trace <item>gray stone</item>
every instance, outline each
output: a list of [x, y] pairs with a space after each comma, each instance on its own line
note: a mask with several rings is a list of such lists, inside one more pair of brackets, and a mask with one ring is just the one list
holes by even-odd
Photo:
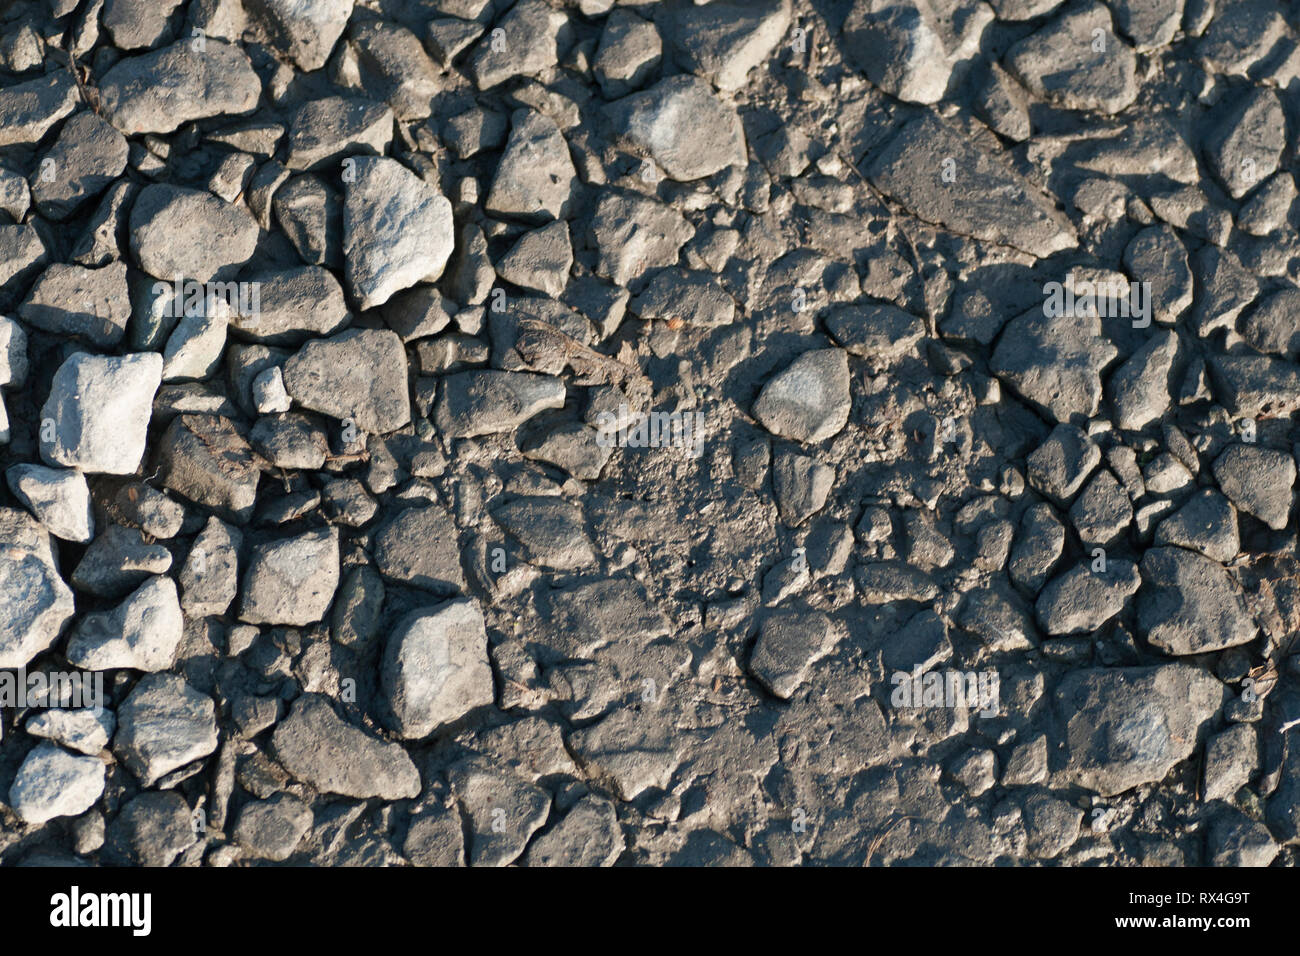
[[295, 111], [290, 123], [287, 157], [284, 164], [291, 170], [319, 170], [336, 163], [348, 155], [383, 155], [392, 139], [394, 117], [390, 107], [361, 97], [326, 97], [306, 102]]
[[775, 435], [804, 443], [818, 443], [839, 434], [847, 422], [851, 404], [849, 371], [846, 351], [839, 349], [822, 349], [805, 352], [765, 384], [753, 407], [753, 414], [767, 430]]
[[591, 227], [598, 255], [595, 272], [619, 286], [624, 286], [648, 269], [676, 265], [681, 249], [694, 235], [694, 227], [671, 206], [629, 192], [607, 191], [598, 200]]
[[1118, 27], [1133, 43], [1139, 52], [1145, 52], [1168, 44], [1182, 25], [1184, 9], [1184, 0], [1114, 0], [1111, 4]]
[[825, 320], [827, 329], [839, 344], [851, 355], [863, 359], [876, 371], [884, 370], [912, 352], [927, 333], [922, 319], [894, 306], [884, 304], [856, 303], [833, 308]]
[[137, 470], [144, 452], [153, 399], [161, 381], [163, 358], [155, 353], [128, 354], [124, 356], [102, 357], [75, 351], [55, 372], [49, 395], [41, 410], [41, 419], [54, 421], [52, 441], [41, 440], [40, 453], [48, 464], [70, 467], [89, 473], [130, 474]]
[[270, 27], [277, 46], [289, 54], [302, 71], [312, 71], [323, 67], [331, 51], [347, 24], [352, 12], [353, 0], [249, 0], [247, 9]]
[[103, 27], [111, 34], [114, 46], [120, 50], [147, 49], [173, 37], [168, 21], [183, 0], [107, 0], [103, 8], [102, 21]]
[[1100, 318], [1095, 315], [1049, 318], [1036, 308], [1013, 319], [1003, 331], [990, 362], [992, 370], [1029, 402], [1058, 422], [1068, 421], [1073, 415], [1096, 416], [1103, 390], [1099, 373], [1118, 355], [1116, 347], [1101, 335]]
[[1123, 430], [1139, 430], [1162, 417], [1168, 410], [1174, 393], [1173, 370], [1178, 347], [1178, 336], [1172, 331], [1165, 330], [1156, 334], [1132, 355], [1112, 376], [1108, 385], [1112, 405], [1115, 411], [1114, 425]]
[[1128, 496], [1110, 470], [1100, 469], [1072, 505], [1069, 515], [1081, 542], [1088, 551], [1099, 546], [1108, 547], [1115, 543], [1127, 529], [1133, 520], [1133, 509]]
[[1295, 459], [1290, 455], [1276, 450], [1238, 443], [1229, 446], [1213, 463], [1213, 474], [1220, 488], [1237, 509], [1257, 518], [1274, 530], [1281, 530], [1287, 526], [1292, 503], [1296, 471]]
[[1255, 236], [1265, 236], [1285, 226], [1297, 195], [1297, 189], [1294, 178], [1289, 172], [1281, 172], [1268, 179], [1242, 207], [1237, 216], [1237, 225], [1241, 230]]
[[1241, 588], [1222, 566], [1201, 554], [1176, 547], [1161, 547], [1148, 550], [1141, 560], [1142, 589], [1137, 602], [1138, 626], [1151, 644], [1172, 655], [1199, 654], [1244, 644], [1254, 639], [1258, 630], [1247, 608]]
[[1159, 323], [1171, 326], [1193, 302], [1193, 281], [1186, 250], [1176, 232], [1167, 225], [1156, 225], [1143, 230], [1136, 235], [1125, 249], [1124, 256], [1125, 271], [1133, 282], [1151, 282], [1150, 301], [1152, 318]]
[[558, 823], [530, 843], [525, 857], [528, 867], [599, 867], [612, 866], [624, 850], [624, 839], [614, 805], [609, 801], [590, 793], [578, 801]]
[[1236, 511], [1224, 496], [1212, 489], [1201, 489], [1178, 510], [1156, 526], [1154, 541], [1155, 545], [1172, 545], [1198, 552], [1221, 564], [1233, 561], [1240, 549], [1240, 543]]
[[348, 183], [343, 213], [343, 248], [348, 286], [362, 309], [384, 304], [395, 293], [421, 282], [438, 280], [454, 248], [454, 227], [450, 202], [435, 189], [397, 161], [389, 158], [355, 157], [355, 179]]
[[1138, 591], [1142, 580], [1137, 567], [1133, 562], [1117, 559], [1107, 559], [1104, 571], [1093, 571], [1090, 562], [1080, 563], [1045, 585], [1035, 605], [1036, 618], [1047, 635], [1056, 636], [1094, 632], [1121, 612], [1128, 599]]
[[1211, 866], [1236, 868], [1245, 867], [1268, 867], [1274, 860], [1281, 849], [1266, 826], [1253, 820], [1234, 808], [1229, 808], [1217, 815], [1211, 824], [1207, 837], [1207, 864]]
[[390, 727], [405, 739], [423, 739], [477, 708], [494, 703], [493, 673], [487, 659], [487, 637], [482, 613], [474, 599], [464, 598], [412, 612], [395, 626], [386, 648], [381, 669], [381, 681], [387, 704]]
[[332, 602], [339, 580], [339, 544], [337, 528], [329, 527], [256, 546], [253, 550], [244, 574], [241, 605], [239, 615], [241, 620], [251, 623], [301, 626], [321, 621]]
[[88, 542], [94, 537], [95, 525], [89, 490], [82, 473], [69, 469], [56, 469], [34, 464], [12, 465], [5, 473], [7, 483], [19, 502], [31, 512], [51, 534], [64, 540], [80, 543]]
[[170, 772], [211, 754], [218, 746], [218, 734], [214, 704], [210, 697], [201, 693], [175, 673], [148, 674], [140, 679], [118, 710], [118, 728], [112, 747], [119, 760], [148, 788]]
[[[868, 178], [881, 190], [925, 221], [938, 224], [960, 234], [1015, 247], [1038, 257], [1077, 246], [1077, 236], [1070, 222], [1041, 191], [1014, 171], [1000, 156], [989, 152], [929, 112], [909, 121], [885, 146], [876, 152], [865, 169]], [[954, 168], [956, 177], [950, 182], [944, 181], [944, 170]]]
[[[656, 21], [681, 64], [691, 72], [705, 79], [724, 92], [737, 90], [745, 85], [751, 71], [768, 60], [786, 35], [791, 23], [791, 0], [723, 0], [704, 5], [678, 0], [657, 5]], [[607, 22], [614, 20], [622, 11], [614, 11]]]
[[390, 433], [411, 421], [406, 358], [400, 337], [388, 330], [352, 329], [327, 339], [310, 341], [282, 365], [285, 388], [296, 403], [304, 407], [354, 424], [356, 428], [369, 433]]
[[78, 89], [69, 70], [56, 69], [39, 78], [8, 86], [0, 91], [0, 147], [16, 145], [36, 145], [54, 125], [74, 111], [79, 101]]
[[743, 165], [746, 158], [745, 135], [734, 108], [718, 99], [707, 82], [692, 76], [674, 76], [661, 81], [646, 91], [633, 94], [606, 107], [606, 114], [624, 137], [637, 148], [646, 152], [669, 177], [677, 181], [688, 182], [710, 176], [731, 165]]
[[36, 173], [32, 178], [31, 189], [33, 203], [42, 216], [57, 221], [64, 221], [76, 213], [81, 206], [107, 188], [125, 170], [128, 153], [127, 143], [123, 135], [92, 111], [75, 114], [65, 122], [56, 141], [41, 162], [54, 173], [52, 180]]
[[484, 208], [487, 214], [519, 219], [539, 224], [567, 217], [572, 195], [579, 181], [567, 144], [555, 121], [533, 110], [519, 109], [512, 114], [510, 136], [497, 168]]
[[1257, 732], [1254, 726], [1249, 724], [1235, 724], [1212, 737], [1206, 743], [1204, 763], [1204, 788], [1203, 797], [1206, 802], [1218, 800], [1230, 801], [1240, 788], [1248, 784], [1258, 767], [1259, 759]]
[[256, 107], [262, 91], [261, 83], [249, 60], [240, 47], [213, 39], [206, 40], [202, 51], [196, 51], [188, 37], [170, 46], [147, 54], [121, 59], [99, 79], [98, 86], [101, 106], [114, 126], [128, 136], [144, 133], [171, 133], [188, 122], [218, 116], [247, 114]]
[[586, 532], [583, 514], [579, 506], [559, 498], [543, 496], [531, 496], [516, 499], [492, 509], [492, 517], [522, 548], [526, 559], [531, 563], [559, 570], [575, 570], [596, 564], [596, 555]]
[[866, 0], [854, 5], [843, 27], [842, 41], [847, 59], [866, 74], [872, 83], [891, 95], [909, 102], [929, 104], [938, 102], [979, 51], [984, 30], [993, 19], [993, 13], [985, 3], [960, 0], [954, 3], [936, 3], [931, 0], [904, 2], [897, 0]]
[[0, 316], [0, 387], [8, 387], [20, 390], [26, 382], [30, 366], [28, 356], [27, 335], [22, 325], [8, 317]]
[[471, 866], [505, 866], [517, 859], [523, 852], [533, 834], [544, 825], [550, 813], [551, 795], [491, 761], [472, 756], [456, 763], [447, 771], [448, 779], [468, 821], [471, 836], [468, 855]]
[[1054, 693], [1054, 706], [1064, 732], [1066, 748], [1065, 780], [1107, 796], [1119, 794], [1141, 784], [1160, 782], [1175, 765], [1196, 751], [1198, 734], [1215, 718], [1229, 695], [1226, 686], [1205, 671], [1186, 665], [1174, 664], [1152, 667], [1075, 670], [1064, 676]]
[[193, 815], [184, 798], [174, 791], [141, 793], [126, 804], [108, 826], [103, 851], [105, 861], [118, 866], [167, 867], [196, 840]]
[[163, 545], [147, 541], [139, 530], [109, 523], [95, 538], [72, 573], [71, 582], [80, 591], [104, 598], [120, 598], [143, 583], [149, 576], [167, 573], [173, 560], [170, 551]]
[[370, 19], [354, 21], [348, 32], [359, 63], [363, 70], [363, 86], [367, 89], [376, 89], [392, 108], [397, 120], [404, 121], [424, 119], [432, 112], [434, 98], [441, 92], [443, 84], [437, 68], [414, 33], [400, 25]]
[[749, 662], [749, 670], [768, 691], [778, 698], [789, 699], [806, 680], [812, 665], [832, 651], [841, 634], [823, 613], [778, 612], [765, 618]]
[[174, 491], [188, 500], [212, 510], [227, 520], [238, 523], [246, 522], [252, 516], [260, 474], [258, 465], [248, 444], [229, 420], [221, 416], [184, 414], [176, 417], [161, 438], [157, 455], [158, 471], [163, 486]]
[[49, 265], [33, 286], [19, 309], [19, 316], [33, 327], [56, 334], [79, 337], [97, 347], [110, 348], [117, 345], [123, 337], [132, 310], [128, 290], [126, 265], [119, 262], [97, 269], [59, 263]]
[[312, 827], [313, 815], [309, 806], [291, 795], [282, 792], [267, 800], [249, 802], [242, 808], [232, 834], [235, 841], [248, 857], [279, 862], [289, 859]]
[[308, 692], [295, 701], [288, 717], [277, 726], [271, 738], [271, 747], [276, 758], [292, 776], [323, 793], [333, 793], [362, 800], [377, 797], [389, 801], [415, 798], [422, 788], [419, 772], [400, 744], [382, 741], [345, 722], [337, 716], [326, 697]]
[[440, 433], [452, 438], [494, 434], [513, 431], [524, 422], [545, 410], [563, 407], [566, 393], [564, 381], [557, 377], [520, 372], [486, 371], [469, 371], [446, 376], [442, 381], [435, 414], [436, 425]]
[[482, 40], [470, 58], [469, 71], [479, 89], [486, 90], [517, 76], [538, 75], [559, 62], [559, 35], [569, 20], [566, 14], [539, 0], [519, 0], [499, 22], [490, 35]]
[[612, 99], [626, 95], [642, 87], [661, 63], [662, 55], [662, 40], [654, 25], [626, 9], [615, 9], [606, 19], [593, 64], [593, 73], [605, 96]]
[[1287, 142], [1286, 121], [1281, 101], [1273, 90], [1257, 89], [1247, 94], [1209, 135], [1206, 142], [1206, 155], [1212, 170], [1234, 199], [1240, 199], [1277, 171]]
[[786, 452], [775, 457], [772, 478], [773, 488], [782, 521], [790, 527], [797, 527], [824, 506], [835, 479], [835, 470], [813, 458], [792, 452]]
[[558, 221], [524, 234], [514, 246], [496, 265], [498, 275], [512, 284], [557, 298], [563, 293], [574, 260], [568, 226], [564, 221]]
[[618, 708], [594, 725], [574, 731], [568, 738], [569, 748], [581, 765], [588, 770], [608, 777], [613, 782], [617, 795], [624, 800], [633, 800], [650, 788], [667, 789], [682, 758], [668, 726], [663, 721], [647, 720], [647, 715], [631, 708]]
[[162, 184], [151, 184], [142, 190], [133, 207], [130, 218], [131, 249], [140, 268], [156, 278], [171, 282], [177, 277], [202, 283], [229, 276], [253, 257], [258, 237], [258, 224], [245, 208], [227, 203], [206, 192]]
[[276, 345], [297, 345], [314, 336], [330, 336], [346, 326], [350, 317], [341, 286], [330, 271], [318, 266], [308, 265], [280, 271], [256, 274], [249, 281], [258, 284], [258, 305], [247, 314], [237, 309], [230, 316], [230, 325], [245, 338]]
[[1026, 459], [1026, 478], [1031, 486], [1046, 496], [1062, 504], [1072, 498], [1101, 461], [1101, 450], [1082, 429], [1070, 424], [1058, 424], [1048, 436]]
[[1121, 112], [1137, 98], [1136, 57], [1132, 49], [1114, 34], [1109, 10], [1098, 2], [1067, 10], [1036, 33], [1015, 44], [1005, 55], [1006, 66], [1032, 94], [1068, 109], [1093, 110], [1111, 114]]
[[1065, 529], [1049, 504], [1039, 503], [1028, 508], [1022, 517], [1020, 531], [1010, 556], [1009, 571], [1011, 578], [1019, 587], [1032, 594], [1036, 594], [1046, 582], [1061, 556], [1065, 540]]
[[111, 610], [91, 613], [81, 618], [74, 629], [65, 653], [70, 663], [83, 669], [97, 671], [127, 668], [152, 673], [172, 668], [182, 639], [184, 623], [175, 583], [167, 576], [157, 576], [146, 581], [118, 606]]
[[116, 729], [116, 716], [113, 711], [100, 708], [83, 708], [79, 709], [53, 709], [44, 711], [29, 718], [24, 726], [25, 731], [31, 736], [47, 739], [78, 753], [94, 756], [106, 748]]
[[1293, 360], [1300, 351], [1300, 329], [1296, 328], [1295, 315], [1300, 306], [1300, 290], [1292, 288], [1279, 290], [1263, 298], [1249, 314], [1242, 325], [1242, 337], [1258, 351], [1280, 355]]
[[373, 551], [377, 568], [386, 578], [444, 596], [456, 594], [465, 589], [464, 573], [461, 566], [457, 529], [446, 511], [439, 504], [407, 508], [399, 513], [375, 534]]
[[238, 584], [238, 555], [243, 539], [241, 531], [212, 516], [195, 539], [178, 579], [181, 589], [181, 606], [191, 618], [224, 615], [236, 596]]
[[104, 791], [105, 764], [96, 757], [72, 754], [49, 742], [43, 742], [29, 752], [18, 771], [9, 790], [9, 803], [25, 824], [40, 825], [54, 818], [78, 816], [94, 805]]

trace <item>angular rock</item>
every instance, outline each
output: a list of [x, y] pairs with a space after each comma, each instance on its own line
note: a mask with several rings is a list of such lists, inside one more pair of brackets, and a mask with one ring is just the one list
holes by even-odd
[[242, 207], [227, 203], [209, 193], [163, 184], [152, 184], [142, 190], [132, 209], [130, 219], [131, 248], [141, 269], [158, 279], [173, 282], [176, 277], [206, 284], [216, 278], [226, 278], [252, 258], [258, 238], [258, 222]]
[[464, 574], [461, 566], [457, 529], [446, 511], [439, 504], [404, 509], [374, 535], [374, 557], [377, 568], [386, 578], [444, 596], [449, 596], [465, 590]]
[[1067, 11], [1035, 33], [1013, 46], [1005, 56], [1006, 66], [1032, 94], [1068, 109], [1095, 110], [1110, 114], [1121, 112], [1137, 98], [1136, 57], [1132, 49], [1114, 34], [1109, 10], [1100, 3], [1090, 3]]
[[287, 52], [303, 71], [313, 71], [323, 67], [331, 51], [347, 24], [353, 10], [353, 0], [249, 0], [247, 8], [271, 27], [277, 46]]
[[252, 516], [260, 474], [258, 465], [248, 444], [229, 420], [221, 416], [184, 414], [175, 418], [161, 438], [157, 457], [158, 471], [162, 484], [190, 501], [211, 509], [225, 519], [238, 523], [246, 522]]
[[38, 826], [54, 818], [77, 816], [91, 808], [103, 793], [105, 780], [105, 764], [96, 757], [75, 755], [49, 742], [43, 742], [29, 752], [18, 771], [9, 790], [9, 804], [25, 824]]
[[[866, 167], [866, 175], [876, 187], [924, 220], [968, 236], [1014, 247], [1037, 257], [1076, 247], [1078, 239], [1071, 223], [1042, 192], [1018, 174], [999, 156], [988, 152], [928, 111], [907, 123], [883, 148], [879, 149]], [[944, 181], [944, 170], [952, 168], [955, 175], [951, 182]]]
[[69, 70], [56, 69], [39, 78], [8, 86], [0, 91], [0, 147], [16, 145], [35, 145], [59, 121], [74, 111], [79, 100], [78, 89]]
[[986, 3], [963, 0], [953, 3], [936, 3], [931, 0], [904, 2], [897, 0], [867, 0], [855, 4], [844, 24], [842, 37], [846, 58], [855, 66], [865, 72], [872, 83], [891, 95], [909, 102], [928, 104], [938, 102], [979, 51], [981, 35], [994, 17]]
[[112, 747], [119, 760], [148, 788], [168, 773], [212, 753], [217, 748], [218, 738], [215, 710], [212, 699], [197, 690], [176, 673], [148, 674], [139, 680], [117, 712], [118, 728]]
[[1217, 715], [1229, 693], [1219, 680], [1200, 669], [1185, 665], [1174, 664], [1152, 667], [1075, 670], [1066, 675], [1055, 690], [1054, 705], [1064, 731], [1066, 747], [1065, 779], [1107, 797], [1143, 784], [1161, 781], [1174, 766], [1195, 752], [1199, 733]]
[[1093, 571], [1089, 562], [1079, 564], [1047, 584], [1040, 594], [1035, 606], [1037, 620], [1047, 635], [1054, 636], [1095, 632], [1120, 612], [1129, 598], [1138, 591], [1141, 579], [1137, 566], [1128, 560], [1107, 559], [1105, 571]]
[[292, 776], [323, 793], [332, 793], [363, 800], [377, 797], [389, 801], [415, 798], [422, 789], [420, 774], [401, 745], [380, 740], [338, 718], [326, 697], [308, 692], [295, 701], [288, 717], [277, 726], [271, 738], [271, 747], [276, 758]]
[[123, 135], [92, 111], [75, 114], [65, 122], [56, 141], [42, 161], [52, 163], [53, 179], [34, 174], [31, 186], [33, 203], [42, 216], [57, 221], [67, 220], [85, 203], [107, 188], [125, 170], [129, 148]]
[[137, 470], [144, 452], [153, 399], [161, 381], [163, 358], [155, 353], [128, 354], [124, 356], [102, 357], [75, 351], [55, 372], [49, 395], [41, 410], [41, 419], [53, 421], [52, 441], [45, 441], [46, 429], [42, 427], [41, 456], [50, 464], [71, 467], [87, 473], [130, 474]]
[[482, 613], [475, 601], [465, 598], [413, 612], [396, 625], [386, 647], [380, 674], [392, 729], [405, 739], [423, 739], [475, 709], [494, 703], [493, 673], [487, 659], [487, 637]]
[[682, 182], [702, 179], [734, 164], [744, 164], [746, 153], [744, 131], [734, 109], [720, 100], [705, 81], [691, 76], [674, 76], [666, 79], [645, 91], [631, 95], [608, 106], [605, 111], [613, 124], [630, 143], [647, 153], [670, 178]]
[[170, 46], [147, 54], [120, 60], [100, 78], [98, 84], [100, 105], [114, 126], [128, 136], [146, 133], [171, 133], [187, 122], [218, 116], [250, 113], [256, 106], [261, 94], [261, 83], [249, 60], [240, 47], [213, 39], [206, 40], [203, 51], [195, 51], [188, 37]]
[[337, 528], [331, 527], [256, 546], [252, 551], [243, 579], [240, 619], [249, 623], [300, 626], [321, 621], [332, 602], [339, 580], [339, 545]]
[[310, 341], [283, 365], [283, 379], [288, 394], [301, 406], [354, 424], [357, 429], [374, 434], [394, 431], [411, 421], [406, 358], [400, 337], [388, 330], [352, 329], [327, 339]]
[[565, 140], [554, 120], [532, 110], [521, 109], [512, 114], [510, 136], [497, 168], [484, 208], [487, 213], [540, 224], [567, 217], [572, 195], [577, 185], [577, 174]]
[[125, 332], [131, 309], [125, 263], [114, 263], [99, 269], [87, 269], [81, 266], [56, 263], [48, 267], [33, 286], [19, 309], [19, 316], [29, 324], [47, 332], [79, 337], [98, 347], [111, 348], [119, 343]]
[[181, 642], [184, 623], [175, 584], [170, 577], [157, 576], [143, 584], [115, 609], [88, 614], [78, 622], [68, 643], [66, 656], [71, 664], [82, 669], [95, 671], [127, 668], [152, 673], [172, 668]]
[[850, 379], [846, 351], [839, 349], [821, 349], [806, 352], [766, 383], [753, 407], [753, 415], [772, 434], [804, 443], [821, 442], [839, 433], [847, 422], [851, 406]]
[[435, 189], [397, 161], [386, 157], [354, 157], [355, 177], [348, 185], [343, 212], [343, 248], [348, 286], [362, 309], [384, 304], [394, 293], [422, 282], [439, 279], [455, 245], [451, 203]]
[[89, 542], [94, 536], [95, 526], [89, 490], [84, 477], [80, 472], [68, 469], [55, 469], [33, 464], [18, 464], [7, 469], [5, 475], [10, 489], [22, 505], [30, 510], [37, 519], [54, 536], [64, 540], [80, 543]]
[[831, 651], [840, 636], [828, 617], [818, 612], [806, 613], [790, 612], [771, 615], [764, 620], [749, 663], [749, 670], [768, 691], [778, 698], [789, 699], [806, 679], [812, 665]]
[[443, 379], [435, 413], [435, 421], [439, 432], [452, 438], [512, 432], [521, 424], [544, 410], [563, 408], [566, 392], [563, 380], [557, 377], [518, 372], [486, 371], [472, 371], [449, 375]]
[[1296, 472], [1295, 460], [1291, 455], [1271, 449], [1238, 443], [1230, 445], [1213, 464], [1214, 476], [1224, 494], [1239, 510], [1258, 518], [1275, 531], [1287, 527], [1292, 504]]
[[1199, 654], [1244, 644], [1254, 639], [1258, 630], [1247, 608], [1241, 588], [1221, 565], [1203, 555], [1177, 547], [1161, 547], [1148, 550], [1141, 560], [1143, 584], [1137, 603], [1138, 626], [1151, 644], [1172, 655]]

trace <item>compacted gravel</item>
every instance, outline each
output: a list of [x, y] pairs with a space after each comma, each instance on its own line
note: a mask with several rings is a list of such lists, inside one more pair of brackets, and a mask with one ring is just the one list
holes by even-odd
[[0, 3], [0, 826], [0, 864], [145, 865], [1294, 865], [1300, 853], [1300, 592], [1294, 499], [1300, 433], [1300, 248], [1295, 231], [1300, 11], [1266, 0], [12, 0]]

